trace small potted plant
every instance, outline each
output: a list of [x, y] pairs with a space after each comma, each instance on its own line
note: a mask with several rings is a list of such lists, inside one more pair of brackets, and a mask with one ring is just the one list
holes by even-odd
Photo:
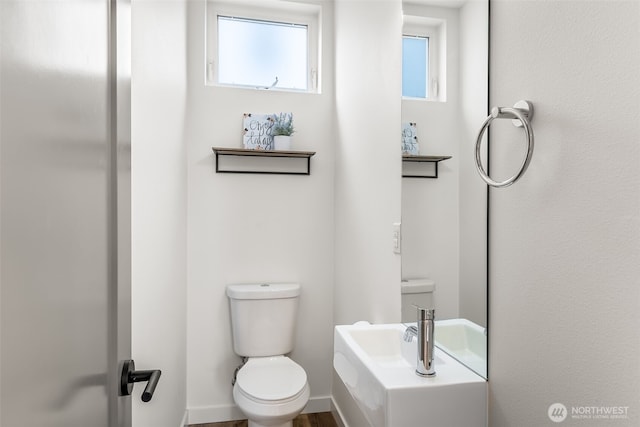
[[281, 113], [275, 116], [274, 123], [271, 134], [272, 133], [274, 144], [274, 150], [289, 150], [291, 146], [291, 136], [295, 131], [292, 122], [293, 118], [291, 113]]

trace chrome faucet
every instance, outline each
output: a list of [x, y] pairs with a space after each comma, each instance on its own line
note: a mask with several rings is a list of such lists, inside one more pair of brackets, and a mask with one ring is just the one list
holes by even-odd
[[435, 310], [422, 308], [416, 306], [417, 310], [417, 326], [410, 326], [405, 330], [404, 337], [405, 341], [410, 342], [415, 335], [418, 339], [417, 363], [416, 374], [422, 376], [435, 376], [434, 357], [434, 324]]

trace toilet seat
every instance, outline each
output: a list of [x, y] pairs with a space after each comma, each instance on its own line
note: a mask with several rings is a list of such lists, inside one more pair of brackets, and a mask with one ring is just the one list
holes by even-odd
[[250, 358], [247, 362], [237, 373], [236, 388], [244, 397], [254, 402], [267, 404], [284, 403], [298, 399], [303, 394], [308, 393], [307, 375], [303, 368], [286, 356]]

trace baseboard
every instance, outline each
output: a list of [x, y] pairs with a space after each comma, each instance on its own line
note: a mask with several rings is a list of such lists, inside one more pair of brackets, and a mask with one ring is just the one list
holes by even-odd
[[341, 410], [333, 398], [334, 397], [331, 397], [330, 402], [331, 412], [334, 418], [334, 419], [338, 425], [338, 427], [349, 427], [345, 420]]
[[201, 424], [219, 422], [246, 419], [244, 415], [236, 405], [219, 405], [215, 406], [188, 408], [188, 424]]
[[[188, 408], [188, 424], [201, 424], [246, 419], [246, 417], [234, 403], [227, 405], [223, 405]], [[311, 397], [302, 413], [308, 413], [327, 412], [331, 410], [332, 405], [330, 396]]]
[[183, 418], [179, 427], [187, 427], [188, 425], [188, 412], [186, 409], [183, 416]]
[[308, 399], [309, 401], [301, 413], [312, 413], [329, 412], [331, 408], [331, 396], [319, 396]]

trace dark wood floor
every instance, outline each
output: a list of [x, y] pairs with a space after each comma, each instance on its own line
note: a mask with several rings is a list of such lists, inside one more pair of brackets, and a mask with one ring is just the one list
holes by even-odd
[[[300, 415], [293, 420], [293, 427], [338, 427], [331, 413], [329, 412], [322, 412], [324, 413], [302, 414]], [[247, 427], [248, 423], [247, 420], [240, 420], [238, 421], [231, 421], [215, 423], [199, 424], [190, 425], [189, 427]]]

